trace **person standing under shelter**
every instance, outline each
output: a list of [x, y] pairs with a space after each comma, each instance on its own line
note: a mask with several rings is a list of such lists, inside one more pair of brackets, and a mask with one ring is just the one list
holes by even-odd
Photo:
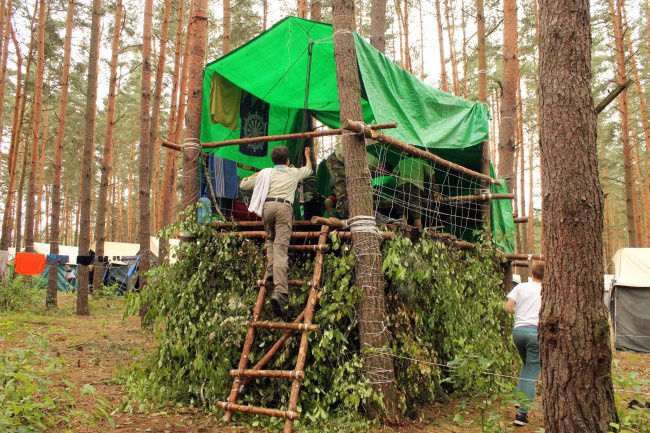
[[425, 181], [433, 182], [433, 171], [429, 163], [419, 158], [409, 156], [401, 158], [394, 172], [397, 179], [397, 185], [395, 197], [395, 207], [399, 214], [400, 218], [404, 223], [408, 223], [408, 218], [412, 217], [413, 223], [418, 229], [422, 229], [423, 225], [422, 221], [423, 209], [426, 205]]
[[64, 278], [66, 281], [66, 293], [71, 289], [73, 292], [76, 291], [76, 275], [73, 269], [67, 263], [65, 266]]
[[531, 404], [535, 397], [537, 380], [540, 372], [538, 337], [537, 330], [541, 305], [541, 292], [544, 273], [544, 262], [534, 261], [531, 266], [532, 276], [532, 281], [521, 283], [514, 287], [508, 295], [504, 308], [505, 312], [516, 315], [513, 333], [513, 339], [522, 361], [517, 390], [518, 395], [522, 392], [525, 396], [525, 401], [519, 403], [514, 422], [515, 426], [523, 426], [528, 424], [528, 414]]
[[273, 280], [274, 290], [270, 300], [274, 313], [278, 316], [284, 316], [284, 309], [288, 299], [288, 281], [287, 277], [288, 257], [288, 248], [292, 232], [293, 202], [298, 183], [312, 175], [311, 153], [308, 147], [304, 150], [306, 165], [301, 168], [290, 167], [288, 147], [278, 146], [271, 151], [271, 158], [275, 166], [261, 171], [241, 180], [240, 186], [242, 190], [253, 190], [253, 196], [248, 210], [262, 216], [267, 237], [267, 268], [266, 281]]

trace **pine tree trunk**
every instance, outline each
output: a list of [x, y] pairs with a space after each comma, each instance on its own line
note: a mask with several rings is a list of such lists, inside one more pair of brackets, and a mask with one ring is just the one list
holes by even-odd
[[150, 129], [151, 87], [151, 73], [152, 69], [151, 62], [153, 16], [153, 0], [145, 0], [144, 8], [142, 59], [141, 97], [140, 120], [140, 150], [139, 173], [139, 239], [140, 249], [139, 272], [140, 291], [144, 290], [146, 286], [146, 274], [149, 270], [151, 261], [150, 248], [150, 154], [151, 147], [150, 140], [151, 133]]
[[308, 11], [308, 7], [307, 0], [298, 0], [297, 3], [297, 16], [300, 18], [307, 18]]
[[[4, 123], [3, 120], [4, 104], [8, 57], [9, 53], [8, 48], [12, 30], [11, 21], [11, 8], [12, 4], [11, 0], [7, 0], [6, 9], [5, 8], [4, 1], [0, 0], [1, 5], [0, 10], [0, 42], [2, 51], [0, 51], [0, 101], [4, 102], [0, 106], [0, 141], [2, 141], [2, 135]], [[0, 152], [0, 178], [2, 174], [2, 152]]]
[[[623, 152], [624, 180], [626, 199], [626, 211], [628, 235], [628, 247], [636, 247], [636, 233], [637, 229], [634, 217], [634, 204], [633, 195], [634, 188], [633, 184], [632, 161], [629, 139], [629, 112], [628, 105], [627, 90], [623, 90], [619, 97], [621, 125], [621, 137]], [[622, 0], [616, 0], [616, 6], [614, 0], [610, 0], [610, 12], [613, 25], [615, 44], [617, 71], [616, 78], [618, 84], [624, 84], [627, 80], [625, 52], [625, 46], [623, 38], [621, 14]]]
[[37, 66], [36, 79], [34, 85], [34, 94], [32, 126], [32, 139], [30, 175], [26, 200], [25, 245], [25, 250], [29, 252], [33, 252], [34, 233], [36, 185], [39, 157], [39, 148], [41, 129], [44, 67], [45, 59], [44, 55], [45, 41], [46, 0], [39, 0], [38, 6], [39, 10], [37, 56]]
[[[322, 0], [311, 0], [310, 3], [310, 19], [314, 21], [322, 21]], [[264, 29], [266, 29], [266, 17], [265, 15]], [[264, 0], [265, 6], [266, 8], [266, 4], [267, 0]]]
[[[194, 206], [198, 198], [198, 178], [194, 175], [198, 169], [198, 159], [200, 151], [200, 123], [201, 119], [203, 70], [205, 59], [205, 52], [207, 44], [207, 0], [195, 0], [188, 29], [188, 39], [192, 42], [189, 46], [189, 75], [187, 83], [188, 91], [185, 137], [183, 147], [182, 209], [186, 210], [189, 206]], [[195, 213], [185, 216], [191, 218]]]
[[[79, 216], [77, 220], [79, 225], [78, 246], [80, 255], [88, 255], [90, 248], [91, 222], [91, 196], [93, 177], [93, 161], [95, 130], [95, 124], [99, 55], [100, 24], [102, 11], [102, 0], [93, 0], [92, 7], [92, 13], [90, 47], [86, 96], [84, 145], [83, 149], [80, 184]], [[78, 273], [77, 315], [89, 315], [88, 297], [89, 275], [88, 266], [79, 266]]]
[[506, 179], [508, 191], [513, 191], [515, 182], [514, 163], [517, 109], [516, 93], [517, 85], [518, 64], [516, 55], [517, 49], [517, 9], [516, 0], [504, 0], [503, 63], [503, 94], [502, 98], [499, 151], [499, 176]]
[[462, 47], [463, 65], [463, 98], [467, 99], [469, 90], [468, 87], [467, 64], [468, 60], [467, 49], [466, 26], [466, 21], [465, 4], [464, 0], [461, 0], [461, 15], [462, 35], [463, 43]]
[[385, 54], [386, 42], [385, 36], [386, 28], [386, 0], [372, 0], [371, 7], [371, 28], [370, 41], [371, 45], [381, 52]]
[[[518, 99], [517, 103], [518, 107], [517, 134], [519, 138], [519, 143], [518, 147], [519, 151], [519, 180], [520, 184], [519, 191], [520, 205], [519, 207], [521, 216], [524, 216], [526, 212], [525, 185], [525, 161], [524, 150], [525, 148], [523, 130], [523, 98], [521, 92], [521, 78], [518, 71], [517, 76], [517, 89]], [[530, 253], [526, 235], [522, 233], [522, 251], [525, 253]], [[523, 232], [524, 227], [519, 223], [516, 227], [520, 227], [522, 232]]]
[[485, 24], [484, 3], [483, 0], [476, 0], [477, 22], [477, 61], [478, 63], [477, 68], [478, 94], [480, 102], [487, 103], [487, 73], [486, 56], [485, 41], [486, 37]]
[[540, 3], [540, 73], [542, 173], [545, 199], [543, 205], [545, 246], [552, 254], [547, 255], [540, 318], [540, 344], [541, 376], [545, 432], [550, 433], [566, 433], [583, 432], [604, 433], [611, 431], [610, 422], [617, 422], [611, 372], [611, 353], [608, 317], [602, 298], [603, 289], [602, 266], [603, 199], [599, 179], [596, 142], [596, 116], [591, 95], [591, 49], [589, 0], [547, 0]]
[[[28, 166], [27, 165], [27, 155], [29, 154], [32, 143], [26, 137], [25, 141], [25, 145], [23, 150], [21, 172], [17, 194], [16, 218], [15, 225], [16, 241], [15, 246], [17, 250], [21, 250], [23, 241], [22, 234], [23, 212], [23, 193]], [[28, 129], [31, 129], [31, 118], [28, 127]]]
[[133, 199], [133, 167], [135, 160], [135, 142], [132, 142], [130, 149], [129, 169], [128, 182], [128, 195], [127, 218], [127, 238], [129, 242], [133, 242], [133, 227], [132, 223], [133, 219], [133, 214], [132, 214], [134, 206]]
[[[231, 49], [230, 43], [231, 31], [231, 0], [223, 0], [223, 36], [222, 55], [229, 53]], [[190, 13], [192, 10], [190, 8]]]
[[45, 110], [43, 125], [41, 136], [37, 178], [37, 191], [34, 230], [34, 237], [35, 241], [40, 241], [42, 213], [42, 207], [44, 183], [45, 171], [45, 160], [47, 149], [47, 135], [49, 116], [49, 110]]
[[[183, 23], [183, 2], [180, 1], [177, 18], [177, 29], [175, 43], [175, 47], [174, 64], [172, 86], [170, 116], [168, 128], [168, 134], [173, 142], [177, 143], [179, 138], [176, 134], [176, 127], [177, 123], [182, 123], [182, 119], [177, 118], [177, 109], [179, 97], [179, 89], [180, 81], [185, 79], [180, 74], [180, 70], [182, 47]], [[160, 216], [161, 214], [161, 227], [166, 227], [171, 223], [174, 207], [169, 205], [171, 202], [171, 197], [176, 194], [173, 189], [178, 157], [177, 151], [170, 149], [166, 149], [165, 154], [165, 166], [163, 176], [161, 191]], [[159, 247], [160, 263], [164, 263], [168, 254], [168, 239], [161, 237]]]
[[[97, 256], [104, 256], [104, 244], [106, 240], [106, 227], [110, 220], [106, 218], [107, 210], [106, 211], [109, 185], [112, 173], [113, 143], [115, 129], [116, 113], [115, 101], [117, 92], [117, 70], [123, 9], [122, 0], [117, 0], [116, 4], [111, 49], [111, 55], [109, 79], [109, 91], [106, 105], [107, 109], [104, 147], [101, 168], [101, 177], [97, 207], [94, 238], [95, 242], [95, 252]], [[103, 283], [104, 267], [102, 262], [98, 261], [95, 266], [93, 276], [93, 288], [99, 288]]]
[[638, 154], [638, 146], [634, 124], [634, 122], [630, 122], [630, 133], [632, 138], [631, 155], [633, 171], [632, 176], [633, 176], [632, 189], [633, 214], [635, 225], [635, 243], [638, 247], [642, 247], [644, 234], [641, 225], [640, 215], [642, 212], [642, 202], [640, 202], [638, 192], [637, 185], [642, 185], [643, 181], [640, 170], [640, 160]]
[[17, 161], [19, 153], [20, 136], [19, 129], [19, 122], [22, 122], [20, 107], [24, 98], [22, 94], [22, 56], [20, 49], [13, 27], [10, 27], [11, 35], [14, 45], [16, 53], [16, 92], [14, 100], [14, 110], [8, 164], [8, 180], [7, 193], [3, 213], [2, 234], [0, 240], [0, 250], [7, 250], [10, 244], [13, 227], [12, 220], [12, 215], [16, 191], [15, 191], [17, 167]]
[[459, 96], [460, 94], [460, 86], [458, 74], [457, 62], [455, 46], [455, 41], [454, 37], [455, 31], [453, 12], [450, 8], [449, 4], [449, 0], [445, 0], [444, 4], [447, 27], [448, 36], [448, 40], [450, 48], [450, 52], [452, 72], [452, 77], [453, 89], [454, 95]]
[[410, 52], [409, 29], [409, 7], [408, 0], [405, 0], [404, 3], [403, 15], [404, 38], [404, 55], [405, 69], [411, 73], [413, 73], [412, 63], [411, 58]]
[[[395, 422], [398, 418], [397, 396], [392, 358], [383, 352], [390, 350], [391, 335], [386, 326], [385, 317], [384, 283], [381, 270], [381, 237], [369, 232], [355, 232], [352, 239], [356, 260], [355, 266], [356, 284], [363, 289], [362, 299], [358, 303], [360, 345], [363, 351], [364, 363], [363, 373], [373, 388], [383, 396], [383, 409], [374, 402], [367, 405], [367, 413], [372, 417], [379, 417]], [[334, 47], [339, 97], [341, 103], [340, 116], [343, 122], [347, 119], [355, 120], [362, 119], [359, 74], [353, 36], [350, 32], [353, 26], [354, 18], [352, 0], [334, 0], [333, 5]], [[343, 143], [346, 163], [345, 168], [351, 218], [373, 215], [369, 173], [364, 139], [354, 134], [343, 135]]]
[[160, 169], [159, 158], [161, 149], [159, 143], [158, 135], [160, 111], [163, 82], [163, 76], [165, 67], [169, 25], [171, 6], [171, 0], [165, 0], [162, 25], [160, 35], [160, 52], [156, 72], [151, 121], [151, 141], [153, 156], [153, 165], [154, 169], [153, 180], [153, 205], [152, 207], [154, 216], [152, 225], [155, 233], [160, 227], [160, 220], [158, 217], [158, 210], [160, 206], [159, 200], [160, 196], [159, 192], [160, 184]]
[[442, 17], [441, 13], [440, 4], [440, 0], [435, 0], [436, 14], [438, 35], [439, 57], [441, 71], [440, 82], [441, 90], [448, 93], [448, 88], [446, 66], [446, 62], [444, 50]]
[[[631, 40], [630, 31], [626, 31], [626, 35], [629, 57], [634, 76], [638, 99], [639, 99], [639, 107], [645, 140], [645, 154], [650, 157], [650, 124], [648, 120], [647, 107], [636, 60], [636, 54]], [[645, 236], [642, 241], [646, 247], [650, 247], [650, 163], [647, 157], [644, 160], [644, 176], [640, 181], [641, 195], [643, 200], [645, 212], [644, 213], [644, 222], [642, 227], [645, 232]], [[625, 18], [625, 10], [623, 6], [622, 10], [624, 20]], [[627, 20], [625, 20], [625, 26], [627, 27]]]

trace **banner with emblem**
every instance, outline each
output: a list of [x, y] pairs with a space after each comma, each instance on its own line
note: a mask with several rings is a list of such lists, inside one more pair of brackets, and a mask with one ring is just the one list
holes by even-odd
[[[244, 138], [255, 137], [268, 135], [269, 109], [269, 104], [246, 91], [242, 91], [240, 108], [241, 128], [240, 138]], [[257, 142], [248, 144], [240, 144], [239, 149], [242, 154], [255, 157], [262, 157], [267, 156], [268, 150], [268, 142]]]

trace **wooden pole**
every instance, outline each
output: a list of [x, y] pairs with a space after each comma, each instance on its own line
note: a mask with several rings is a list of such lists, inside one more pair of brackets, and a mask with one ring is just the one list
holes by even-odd
[[[311, 131], [287, 134], [244, 138], [215, 142], [207, 142], [201, 144], [201, 148], [217, 148], [243, 144], [247, 144], [261, 142], [270, 142], [283, 141], [307, 138], [341, 135], [350, 131], [342, 129], [328, 129], [317, 131]], [[397, 128], [397, 123], [392, 123], [368, 125], [372, 130]], [[161, 143], [166, 147], [180, 150], [180, 145], [173, 143], [166, 140], [161, 140]]]
[[443, 197], [436, 201], [443, 203], [464, 202], [491, 201], [491, 200], [508, 199], [514, 199], [514, 194], [500, 194], [483, 193], [474, 195], [453, 196]]
[[488, 176], [446, 160], [434, 154], [421, 149], [379, 132], [373, 130], [361, 122], [348, 119], [341, 124], [349, 131], [358, 133], [362, 133], [368, 138], [375, 140], [392, 147], [395, 149], [423, 159], [427, 159], [437, 164], [483, 180], [489, 181], [491, 184], [501, 185], [501, 182]]

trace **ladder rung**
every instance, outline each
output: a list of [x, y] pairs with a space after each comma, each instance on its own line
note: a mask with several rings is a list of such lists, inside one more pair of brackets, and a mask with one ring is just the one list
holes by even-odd
[[314, 324], [296, 323], [277, 322], [267, 321], [259, 321], [255, 322], [246, 322], [247, 325], [254, 328], [275, 329], [281, 329], [299, 331], [313, 331], [318, 329], [318, 325]]
[[[295, 286], [299, 287], [304, 285], [306, 281], [297, 279], [295, 280], [288, 280], [288, 285], [291, 286]], [[257, 282], [258, 286], [260, 286], [265, 285], [265, 281], [263, 280], [258, 280]]]
[[249, 369], [239, 370], [235, 369], [230, 371], [230, 377], [268, 378], [277, 378], [296, 379], [300, 380], [304, 379], [304, 371], [286, 370], [265, 370]]
[[295, 420], [301, 416], [298, 412], [273, 409], [259, 407], [238, 405], [239, 404], [224, 402], [217, 402], [216, 406], [227, 411], [233, 411], [249, 413], [269, 416], [274, 417]]

